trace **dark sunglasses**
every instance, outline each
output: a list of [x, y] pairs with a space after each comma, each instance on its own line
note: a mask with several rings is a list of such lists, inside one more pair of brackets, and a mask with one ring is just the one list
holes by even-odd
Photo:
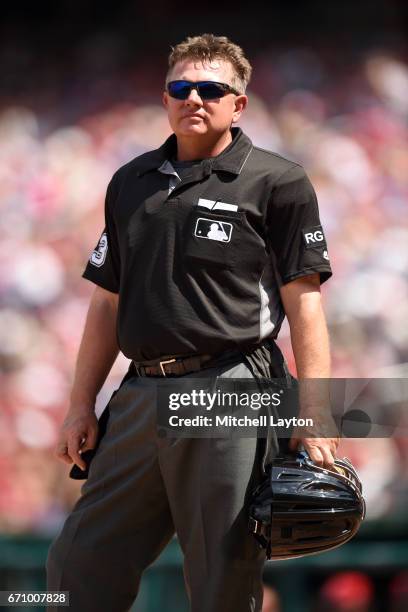
[[189, 96], [192, 90], [196, 89], [202, 100], [210, 100], [220, 98], [229, 93], [233, 93], [237, 95], [240, 95], [238, 91], [226, 84], [218, 82], [206, 81], [193, 82], [184, 80], [175, 80], [177, 81], [172, 81], [167, 84], [167, 91], [171, 97], [181, 100], [186, 100]]

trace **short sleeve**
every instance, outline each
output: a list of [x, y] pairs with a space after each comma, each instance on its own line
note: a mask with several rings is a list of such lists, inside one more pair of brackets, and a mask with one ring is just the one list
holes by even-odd
[[105, 227], [90, 257], [82, 276], [107, 290], [115, 293], [119, 293], [120, 277], [120, 255], [117, 232], [112, 211], [113, 199], [112, 192], [112, 180], [108, 187], [105, 200]]
[[301, 166], [294, 165], [281, 175], [274, 186], [268, 206], [267, 224], [269, 244], [275, 258], [275, 263], [283, 285], [300, 277], [319, 272], [321, 283], [325, 282], [332, 274], [326, 241], [320, 220], [317, 199], [313, 186]]

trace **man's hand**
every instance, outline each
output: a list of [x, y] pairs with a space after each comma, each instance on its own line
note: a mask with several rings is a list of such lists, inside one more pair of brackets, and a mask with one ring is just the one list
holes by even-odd
[[[312, 420], [313, 426], [299, 426], [295, 427], [289, 445], [290, 450], [295, 451], [301, 446], [307, 451], [311, 459], [317, 466], [332, 470], [340, 439], [338, 435], [338, 429], [328, 407], [313, 408], [306, 410], [300, 411], [299, 418], [308, 418]], [[319, 381], [313, 381], [315, 386]], [[307, 386], [310, 388], [310, 382]]]
[[76, 463], [80, 469], [85, 470], [86, 466], [85, 462], [81, 456], [84, 451], [94, 448], [96, 443], [98, 430], [98, 421], [93, 409], [92, 411], [80, 412], [69, 411], [61, 427], [58, 442], [55, 451], [56, 457], [67, 464]]
[[337, 449], [339, 442], [339, 438], [299, 438], [295, 436], [291, 438], [289, 445], [290, 450], [296, 451], [301, 444], [309, 455], [310, 459], [318, 466], [328, 469], [333, 469]]

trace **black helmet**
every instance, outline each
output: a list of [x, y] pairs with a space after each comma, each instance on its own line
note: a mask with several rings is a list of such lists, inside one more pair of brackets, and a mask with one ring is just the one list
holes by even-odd
[[253, 493], [249, 511], [249, 528], [259, 542], [267, 551], [267, 559], [280, 560], [314, 554], [340, 546], [352, 538], [356, 534], [365, 515], [365, 502], [362, 496], [362, 486], [354, 467], [347, 458], [335, 460], [334, 470], [329, 470], [316, 466], [305, 451], [299, 453], [275, 458], [265, 481], [258, 486]]

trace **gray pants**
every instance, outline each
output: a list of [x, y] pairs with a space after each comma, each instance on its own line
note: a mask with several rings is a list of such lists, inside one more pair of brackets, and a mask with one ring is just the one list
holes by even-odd
[[[184, 575], [192, 612], [260, 612], [262, 605], [262, 573], [265, 555], [247, 529], [247, 497], [262, 477], [261, 463], [265, 440], [253, 438], [160, 438], [157, 427], [156, 396], [159, 379], [133, 377], [125, 382], [111, 401], [108, 427], [90, 467], [88, 479], [82, 487], [82, 494], [50, 549], [47, 562], [48, 590], [69, 590], [71, 612], [124, 612], [129, 610], [137, 595], [142, 573], [158, 556], [176, 532], [184, 555]], [[252, 374], [244, 363], [205, 370], [188, 376], [212, 378], [251, 378]]]

